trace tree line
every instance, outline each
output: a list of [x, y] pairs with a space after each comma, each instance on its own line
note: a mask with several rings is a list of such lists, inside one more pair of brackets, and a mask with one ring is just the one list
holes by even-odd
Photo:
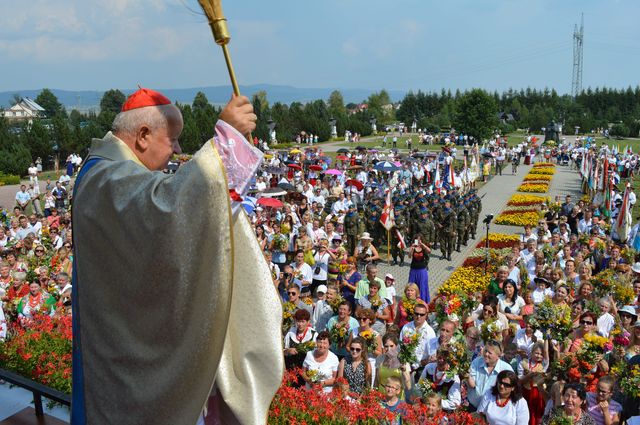
[[[507, 133], [518, 128], [528, 128], [536, 132], [553, 120], [564, 123], [568, 133], [577, 125], [585, 132], [614, 125], [612, 134], [637, 136], [640, 129], [640, 88], [621, 90], [604, 88], [588, 89], [574, 99], [567, 95], [558, 95], [555, 90], [543, 89], [509, 90], [501, 94], [478, 89], [462, 92], [409, 92], [399, 104], [394, 104], [386, 90], [373, 93], [363, 101], [368, 108], [359, 108], [354, 104], [345, 104], [342, 94], [337, 90], [332, 92], [327, 101], [320, 99], [306, 103], [296, 102], [289, 104], [278, 102], [270, 104], [266, 92], [258, 92], [251, 99], [258, 121], [254, 136], [269, 141], [269, 124], [274, 122], [278, 143], [293, 142], [302, 131], [316, 135], [321, 142], [331, 138], [330, 120], [335, 119], [338, 137], [344, 137], [346, 130], [366, 136], [371, 134], [371, 119], [376, 118], [378, 129], [396, 122], [403, 122], [409, 127], [416, 119], [417, 127], [431, 132], [446, 131], [452, 127], [480, 139], [487, 139], [495, 129]], [[75, 109], [68, 112], [50, 89], [43, 89], [34, 100], [45, 109], [45, 118], [19, 123], [0, 118], [0, 172], [23, 175], [31, 162], [40, 156], [46, 167], [51, 167], [57, 155], [62, 163], [71, 152], [86, 155], [92, 138], [99, 138], [109, 131], [115, 115], [119, 112], [127, 96], [119, 90], [110, 90], [104, 93], [97, 112], [82, 113]], [[183, 152], [193, 153], [212, 136], [220, 108], [211, 104], [204, 93], [198, 92], [191, 104], [176, 103], [183, 115], [184, 127], [180, 140]], [[509, 113], [513, 120], [501, 123], [498, 119], [498, 112]]]

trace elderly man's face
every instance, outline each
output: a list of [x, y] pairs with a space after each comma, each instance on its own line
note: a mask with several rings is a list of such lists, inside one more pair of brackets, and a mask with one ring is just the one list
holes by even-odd
[[170, 159], [173, 154], [179, 154], [182, 152], [178, 140], [183, 128], [183, 122], [182, 117], [178, 109], [174, 107], [172, 108], [166, 108], [167, 125], [156, 129], [146, 129], [147, 133], [143, 133], [145, 126], [140, 129], [136, 142], [140, 147], [141, 152], [139, 158], [148, 169], [153, 170], [163, 170], [167, 165]]

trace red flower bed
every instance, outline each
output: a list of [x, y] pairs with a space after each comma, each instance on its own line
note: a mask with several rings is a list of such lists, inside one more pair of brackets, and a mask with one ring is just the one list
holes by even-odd
[[463, 263], [462, 267], [475, 267], [479, 268], [484, 267], [484, 263], [485, 257], [468, 257]]
[[[519, 247], [520, 243], [519, 241], [489, 241], [489, 248], [494, 249], [496, 249], [511, 248], [517, 244]], [[476, 248], [485, 248], [485, 241], [480, 241], [476, 246]]]
[[[300, 370], [286, 372], [281, 386], [271, 404], [267, 423], [271, 425], [298, 424], [335, 424], [339, 425], [356, 424], [371, 424], [390, 423], [396, 416], [382, 406], [383, 395], [376, 391], [371, 391], [358, 398], [356, 394], [351, 394], [351, 400], [346, 398], [346, 394], [339, 390], [337, 384], [331, 393], [324, 393], [319, 386], [309, 389], [295, 387], [299, 377]], [[399, 411], [402, 417], [402, 423], [409, 425], [441, 425], [446, 416], [448, 423], [464, 425], [487, 424], [482, 418], [462, 411], [435, 417], [428, 417], [425, 405], [419, 402], [415, 405], [401, 404]]]
[[25, 329], [14, 322], [10, 326], [6, 342], [0, 344], [0, 363], [5, 368], [70, 395], [71, 391], [72, 325], [70, 316], [53, 319], [47, 315], [37, 315], [33, 320], [29, 321]]

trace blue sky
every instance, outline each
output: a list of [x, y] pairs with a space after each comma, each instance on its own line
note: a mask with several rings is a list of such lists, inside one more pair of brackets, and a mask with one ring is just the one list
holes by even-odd
[[[481, 87], [488, 90], [547, 86], [563, 93], [571, 91], [572, 31], [584, 11], [585, 35], [583, 86], [635, 87], [640, 81], [640, 2], [636, 0], [393, 0], [222, 0], [232, 36], [230, 47], [240, 84], [266, 83], [308, 87], [433, 90]], [[193, 12], [199, 10], [196, 0], [35, 0], [27, 2], [3, 1], [0, 17], [0, 91], [48, 87], [75, 90], [98, 90], [144, 86], [158, 88], [179, 88], [228, 84], [228, 79], [220, 50], [214, 43], [204, 17]]]

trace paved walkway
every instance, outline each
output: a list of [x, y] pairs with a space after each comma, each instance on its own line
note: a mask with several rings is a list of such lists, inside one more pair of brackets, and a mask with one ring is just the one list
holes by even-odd
[[[431, 297], [435, 295], [439, 287], [450, 275], [454, 270], [460, 266], [486, 234], [486, 227], [480, 223], [487, 214], [493, 214], [495, 218], [500, 212], [504, 210], [508, 201], [522, 182], [524, 177], [533, 166], [520, 165], [517, 175], [511, 175], [511, 166], [505, 167], [508, 171], [501, 176], [495, 176], [477, 192], [482, 196], [483, 209], [480, 217], [476, 239], [470, 240], [467, 247], [462, 247], [460, 254], [454, 251], [452, 255], [452, 261], [440, 260], [440, 250], [434, 250], [430, 262], [429, 277]], [[570, 194], [577, 200], [580, 196], [580, 179], [576, 170], [571, 170], [565, 166], [557, 166], [548, 195], [554, 198], [557, 194], [563, 201], [565, 195]], [[378, 276], [383, 277], [387, 273], [392, 273], [396, 280], [396, 293], [402, 294], [407, 283], [410, 269], [408, 264], [402, 267], [389, 265], [382, 262], [377, 265], [379, 269]], [[523, 228], [515, 226], [500, 225], [490, 224], [490, 233], [499, 233], [514, 234], [523, 232]], [[381, 257], [386, 255], [386, 247], [379, 247]]]

